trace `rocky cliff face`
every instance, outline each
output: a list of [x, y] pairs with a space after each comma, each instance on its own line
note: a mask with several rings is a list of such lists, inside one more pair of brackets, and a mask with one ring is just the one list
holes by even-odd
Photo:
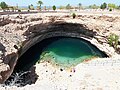
[[107, 42], [107, 37], [108, 37], [110, 33], [115, 33], [120, 36], [120, 26], [119, 28], [120, 21], [120, 17], [116, 16], [92, 15], [78, 15], [76, 19], [72, 19], [68, 14], [60, 14], [62, 15], [56, 14], [51, 15], [47, 13], [45, 14], [41, 14], [21, 15], [1, 16], [0, 17], [0, 83], [3, 83], [11, 74], [14, 69], [15, 64], [16, 66], [17, 60], [27, 49], [28, 49], [33, 45], [38, 42], [46, 38], [58, 36], [65, 36], [82, 38], [86, 39], [88, 41], [98, 47], [101, 51], [105, 52], [108, 56], [112, 56], [116, 54], [113, 48], [109, 46], [109, 45]]

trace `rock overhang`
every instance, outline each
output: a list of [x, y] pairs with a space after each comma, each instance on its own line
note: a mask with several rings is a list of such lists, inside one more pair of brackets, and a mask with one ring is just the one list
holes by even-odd
[[[44, 30], [43, 28], [43, 33], [41, 29], [40, 30], [38, 29], [39, 27], [39, 25], [35, 26], [35, 28], [37, 28], [38, 30], [34, 30], [33, 33], [31, 29], [30, 31], [28, 37], [28, 41], [24, 44], [26, 45], [23, 45], [24, 50], [22, 51], [25, 52], [29, 47], [27, 46], [31, 46], [30, 47], [43, 40], [47, 38], [55, 37], [59, 36], [70, 37], [81, 38], [89, 42], [105, 53], [110, 57], [114, 54], [115, 54], [114, 49], [113, 52], [110, 52], [108, 47], [103, 46], [103, 45], [98, 42], [96, 36], [97, 36], [97, 32], [93, 31], [94, 30], [89, 30], [88, 27], [84, 26], [85, 25], [80, 24], [61, 22], [56, 22], [51, 24], [46, 24], [49, 26], [45, 26]], [[27, 33], [28, 35], [28, 32], [26, 32], [25, 31], [25, 36], [26, 34]], [[34, 26], [32, 27], [34, 28]], [[32, 33], [32, 37], [31, 35]]]

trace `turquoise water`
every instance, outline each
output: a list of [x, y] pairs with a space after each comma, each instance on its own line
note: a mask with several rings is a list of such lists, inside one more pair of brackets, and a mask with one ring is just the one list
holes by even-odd
[[58, 66], [65, 67], [69, 67], [74, 66], [84, 61], [85, 60], [87, 60], [96, 57], [107, 57], [107, 55], [99, 50], [99, 49], [94, 46], [87, 41], [82, 39], [66, 37], [53, 37], [45, 39], [40, 42], [36, 44], [30, 48], [19, 58], [14, 70], [18, 71], [22, 71], [29, 70], [29, 68], [30, 68], [37, 63], [41, 62], [48, 61], [55, 65], [57, 64], [57, 66], [60, 65]]
[[41, 60], [48, 60], [48, 58], [53, 62], [58, 64], [59, 66], [63, 66], [68, 67], [76, 65], [85, 60], [95, 57], [102, 57], [102, 55], [97, 49], [87, 42], [85, 42], [85, 41], [81, 39], [69, 38], [62, 38], [60, 39], [59, 39], [51, 43], [45, 47], [41, 55], [40, 61]]

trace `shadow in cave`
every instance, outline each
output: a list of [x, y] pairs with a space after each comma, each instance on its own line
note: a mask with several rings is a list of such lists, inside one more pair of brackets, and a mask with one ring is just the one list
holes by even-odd
[[89, 30], [86, 25], [75, 23], [68, 23], [61, 21], [63, 22], [59, 22], [51, 23], [53, 22], [42, 24], [38, 24], [33, 26], [29, 26], [28, 30], [23, 34], [23, 35], [27, 37], [28, 40], [33, 38], [34, 37], [41, 35], [48, 34], [46, 33], [52, 32], [53, 32], [53, 33], [57, 31], [61, 32], [65, 32], [63, 31], [67, 32], [76, 33], [84, 35], [88, 38], [93, 37], [97, 34], [97, 32], [92, 30]]
[[23, 55], [19, 58], [14, 70], [15, 71], [19, 72], [20, 71], [25, 71], [29, 69], [29, 68], [35, 64], [36, 64], [36, 62], [40, 59], [40, 55], [41, 55], [45, 47], [48, 47], [46, 46], [53, 42], [61, 38], [62, 37], [55, 37], [57, 38], [53, 38], [45, 39], [42, 41], [29, 48]]
[[[19, 72], [20, 71], [25, 71], [29, 69], [31, 67], [36, 64], [36, 63], [40, 58], [40, 56], [47, 46], [54, 42], [63, 38], [69, 38], [71, 37], [66, 37], [61, 36], [57, 37], [53, 37], [45, 39], [40, 42], [36, 44], [30, 48], [19, 58], [14, 70], [15, 71]], [[101, 51], [95, 46], [91, 44], [87, 41], [83, 39], [78, 39], [90, 44], [87, 45], [89, 45], [97, 51], [99, 51], [95, 53], [99, 53], [98, 52], [102, 54], [99, 56], [103, 57], [107, 57], [107, 55]], [[67, 57], [71, 57], [71, 56], [68, 56], [64, 54], [62, 54], [58, 52], [53, 52], [59, 55], [61, 55]], [[78, 57], [78, 55], [74, 56], [73, 57], [76, 58]], [[64, 50], [64, 47], [63, 48]]]
[[[11, 85], [11, 82], [13, 85], [13, 81], [15, 86], [16, 84], [22, 86], [29, 84], [34, 84], [38, 77], [38, 76], [35, 71], [35, 67], [34, 66], [39, 59], [42, 52], [44, 48], [45, 47], [49, 44], [53, 42], [53, 41], [59, 39], [57, 38], [53, 39], [46, 40], [48, 39], [46, 39], [36, 44], [27, 50], [17, 61], [17, 63], [12, 74], [7, 80], [5, 83], [5, 85]], [[32, 77], [30, 76], [33, 75]], [[24, 75], [22, 75], [23, 73]], [[25, 74], [24, 73], [25, 71]], [[19, 77], [20, 76], [22, 77]]]

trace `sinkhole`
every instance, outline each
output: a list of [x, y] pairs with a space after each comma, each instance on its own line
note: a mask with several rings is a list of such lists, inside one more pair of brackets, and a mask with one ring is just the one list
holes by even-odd
[[19, 58], [14, 70], [16, 72], [23, 71], [27, 70], [38, 62], [44, 61], [48, 61], [61, 67], [69, 67], [74, 66], [86, 60], [96, 57], [107, 57], [107, 56], [104, 52], [100, 51], [97, 47], [93, 45], [89, 42], [81, 38], [66, 37], [60, 36], [58, 37], [53, 37], [45, 39], [36, 44], [30, 48]]

